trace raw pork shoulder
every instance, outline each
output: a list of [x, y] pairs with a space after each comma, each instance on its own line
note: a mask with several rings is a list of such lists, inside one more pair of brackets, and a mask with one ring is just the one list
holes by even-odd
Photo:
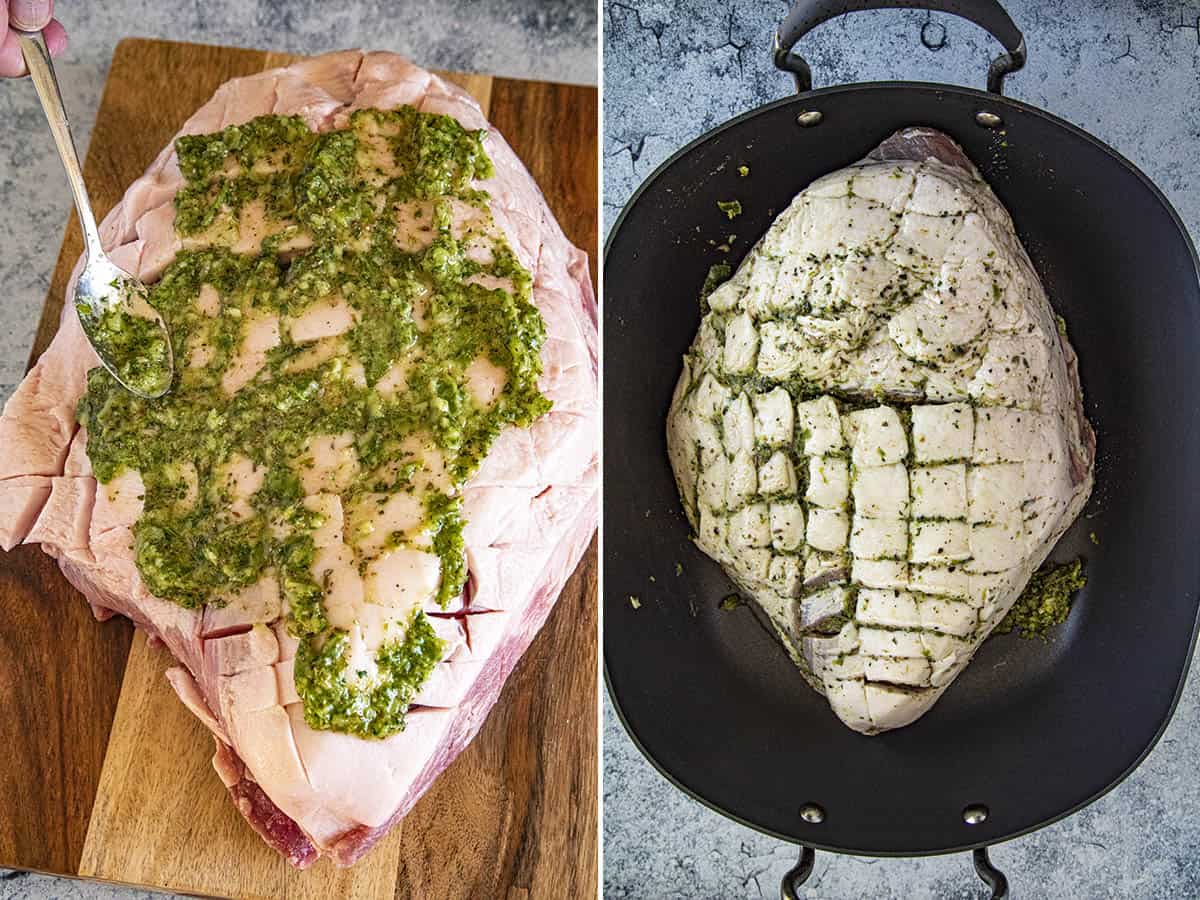
[[[492, 130], [483, 141], [495, 175], [478, 183], [518, 262], [533, 275], [532, 299], [546, 325], [539, 390], [553, 405], [530, 428], [505, 428], [462, 492], [468, 586], [447, 608], [428, 608], [447, 650], [408, 711], [406, 729], [380, 741], [308, 726], [291, 680], [296, 641], [289, 636], [275, 604], [275, 618], [262, 622], [234, 606], [189, 609], [149, 594], [134, 561], [132, 531], [141, 509], [137, 490], [122, 492], [95, 480], [75, 413], [89, 370], [98, 364], [68, 303], [57, 336], [5, 406], [0, 427], [0, 547], [39, 542], [100, 618], [123, 614], [169, 648], [181, 665], [168, 673], [173, 689], [215, 736], [214, 766], [242, 814], [265, 840], [299, 868], [326, 852], [337, 865], [351, 865], [399, 820], [479, 730], [511, 670], [540, 628], [595, 530], [597, 518], [597, 312], [584, 254], [566, 240], [534, 181], [501, 136]], [[180, 134], [206, 134], [268, 114], [298, 114], [314, 132], [343, 127], [354, 109], [410, 107], [451, 116], [468, 129], [488, 128], [480, 108], [464, 91], [393, 54], [346, 51], [230, 81], [187, 121]], [[172, 203], [183, 182], [172, 142], [128, 191], [100, 226], [104, 244], [118, 264], [149, 282], [158, 277], [180, 249]]]
[[1003, 617], [1091, 493], [1095, 440], [1083, 411], [1076, 357], [1004, 208], [956, 143], [933, 129], [911, 127], [888, 138], [862, 162], [815, 180], [783, 211], [729, 281], [714, 290], [676, 389], [666, 428], [672, 465], [698, 543], [764, 610], [806, 679], [850, 728], [872, 734], [910, 724], [932, 706]]

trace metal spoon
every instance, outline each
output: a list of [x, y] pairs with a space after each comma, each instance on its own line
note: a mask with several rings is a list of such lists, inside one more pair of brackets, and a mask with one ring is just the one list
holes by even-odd
[[87, 338], [107, 370], [133, 394], [146, 398], [160, 397], [170, 389], [173, 375], [173, 357], [169, 336], [161, 315], [146, 301], [147, 289], [137, 278], [116, 266], [103, 251], [95, 218], [90, 205], [61, 94], [49, 52], [42, 33], [15, 30], [21, 49], [62, 161], [73, 195], [86, 245], [86, 263], [76, 285], [73, 302]]

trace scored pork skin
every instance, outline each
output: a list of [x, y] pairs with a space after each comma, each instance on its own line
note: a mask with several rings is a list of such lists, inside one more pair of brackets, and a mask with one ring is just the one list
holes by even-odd
[[1015, 602], [1032, 574], [1083, 507], [1092, 488], [1095, 438], [1084, 414], [1075, 354], [1003, 206], [956, 143], [933, 128], [907, 128], [889, 137], [863, 161], [813, 181], [779, 216], [729, 280], [713, 291], [675, 392], [666, 427], [671, 462], [697, 542], [763, 608], [806, 680], [827, 697], [835, 713], [852, 729], [871, 734], [909, 724], [932, 706]]
[[[567, 241], [532, 178], [500, 135], [490, 129], [484, 143], [496, 173], [484, 183], [493, 219], [534, 279], [532, 297], [547, 326], [539, 388], [554, 406], [529, 429], [506, 429], [463, 491], [469, 587], [447, 610], [428, 608], [448, 650], [410, 709], [407, 730], [378, 742], [308, 728], [290, 680], [295, 644], [280, 619], [262, 625], [230, 616], [227, 610], [191, 611], [148, 594], [133, 562], [131, 529], [141, 511], [136, 493], [115, 482], [98, 486], [86, 455], [86, 432], [76, 427], [74, 411], [95, 358], [68, 303], [57, 335], [5, 407], [0, 426], [0, 547], [39, 542], [102, 618], [124, 614], [169, 648], [181, 665], [168, 676], [181, 699], [210, 728], [218, 745], [213, 764], [242, 814], [268, 843], [301, 868], [327, 852], [338, 865], [352, 864], [404, 814], [478, 731], [512, 669], [541, 626], [591, 538], [597, 519], [597, 312], [584, 254]], [[228, 82], [186, 122], [180, 134], [208, 133], [267, 114], [296, 114], [317, 131], [343, 126], [352, 110], [413, 105], [421, 111], [451, 115], [469, 130], [488, 127], [480, 108], [464, 91], [394, 54], [345, 51]], [[173, 199], [182, 182], [172, 140], [101, 224], [102, 241], [117, 263], [147, 281], [155, 279], [182, 247], [173, 227]]]

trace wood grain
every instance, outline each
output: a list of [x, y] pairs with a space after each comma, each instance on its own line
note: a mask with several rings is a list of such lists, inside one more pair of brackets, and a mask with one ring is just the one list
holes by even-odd
[[[597, 887], [596, 552], [594, 543], [538, 638], [518, 666], [479, 736], [390, 835], [354, 869], [341, 871], [324, 861], [305, 873], [294, 872], [259, 840], [235, 811], [211, 766], [212, 739], [177, 700], [162, 676], [172, 659], [166, 651], [152, 647], [121, 618], [97, 625], [84, 602], [37, 548], [23, 548], [0, 559], [0, 717], [10, 748], [10, 764], [0, 767], [0, 866], [30, 868], [190, 893], [236, 897], [530, 897], [595, 896]], [[294, 57], [260, 51], [132, 39], [117, 46], [84, 168], [98, 218], [106, 213], [187, 118], [226, 79], [289, 63]], [[595, 89], [447, 74], [474, 95], [534, 174], [570, 239], [596, 256], [597, 106]], [[65, 286], [82, 244], [74, 214], [68, 224], [30, 360], [40, 354], [56, 331]]]
[[163, 674], [175, 662], [168, 651], [149, 647], [144, 632], [134, 636], [78, 874], [82, 876], [158, 887], [184, 893], [249, 898], [385, 897], [394, 891], [398, 858], [398, 834], [389, 835], [357, 866], [342, 871], [323, 861], [307, 872], [297, 872], [253, 833], [230, 800], [211, 766], [214, 739], [204, 726], [178, 701]]
[[85, 602], [66, 582], [51, 559], [35, 547], [23, 547], [0, 557], [0, 732], [4, 745], [4, 762], [0, 767], [0, 865], [73, 874], [81, 856], [89, 816], [98, 782], [132, 631], [125, 619], [98, 625]]

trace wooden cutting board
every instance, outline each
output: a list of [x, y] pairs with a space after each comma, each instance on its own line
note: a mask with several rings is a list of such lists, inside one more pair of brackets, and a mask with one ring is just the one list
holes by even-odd
[[[596, 548], [594, 542], [545, 626], [515, 671], [480, 734], [392, 833], [355, 867], [340, 871], [323, 859], [305, 873], [292, 870], [244, 823], [211, 766], [212, 739], [178, 701], [162, 676], [172, 659], [121, 618], [97, 624], [85, 603], [36, 546], [0, 555], [0, 732], [5, 760], [0, 767], [0, 865], [202, 895], [245, 898], [527, 898], [594, 897], [597, 893], [597, 656]], [[260, 51], [129, 38], [117, 46], [84, 168], [98, 218], [106, 214], [192, 112], [225, 80], [289, 63], [294, 57]], [[570, 239], [597, 258], [597, 96], [594, 88], [445, 73], [472, 93], [532, 172]], [[41, 353], [56, 329], [67, 279], [83, 244], [73, 215], [58, 258], [30, 362]]]

